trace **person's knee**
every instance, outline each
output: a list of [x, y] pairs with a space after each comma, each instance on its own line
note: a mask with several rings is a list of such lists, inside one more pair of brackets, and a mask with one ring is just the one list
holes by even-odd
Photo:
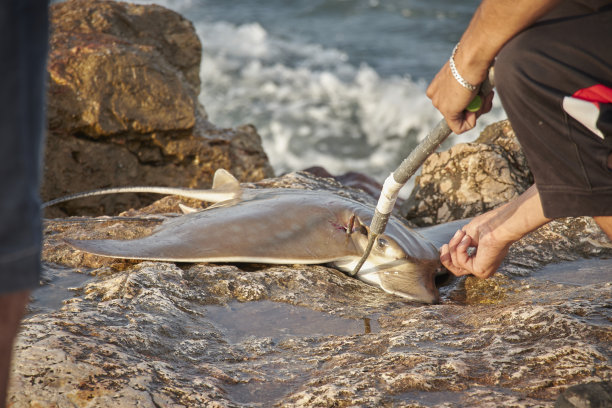
[[523, 32], [508, 42], [502, 49], [496, 58], [495, 67], [495, 85], [502, 99], [506, 95], [524, 95], [528, 90], [529, 85], [528, 78], [533, 80], [539, 70], [533, 68], [542, 62], [539, 59], [541, 54], [535, 48], [529, 32]]

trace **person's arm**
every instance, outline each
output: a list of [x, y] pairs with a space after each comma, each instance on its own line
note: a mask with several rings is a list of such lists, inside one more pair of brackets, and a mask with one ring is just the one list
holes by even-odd
[[[454, 59], [457, 70], [464, 79], [471, 84], [478, 85], [485, 79], [489, 68], [500, 50], [511, 38], [532, 24], [558, 4], [560, 0], [483, 0], [474, 15], [468, 27], [461, 38]], [[465, 112], [467, 106], [476, 94], [459, 84], [452, 74], [448, 61], [438, 73], [427, 89], [427, 95], [438, 110], [442, 113], [451, 129], [457, 134], [462, 133], [474, 127], [479, 114], [490, 110], [491, 106], [492, 94], [487, 97], [480, 113]]]
[[[469, 274], [482, 278], [487, 278], [495, 272], [505, 257], [511, 244], [518, 240], [525, 235], [550, 221], [544, 215], [537, 188], [534, 184], [519, 197], [500, 207], [475, 218], [454, 235], [451, 241], [440, 249], [440, 259], [442, 263], [449, 271], [458, 276]], [[476, 247], [476, 252], [474, 256], [469, 256], [468, 247]]]

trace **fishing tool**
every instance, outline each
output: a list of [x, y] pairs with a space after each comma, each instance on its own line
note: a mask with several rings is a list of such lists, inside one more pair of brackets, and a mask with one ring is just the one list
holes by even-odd
[[[424, 162], [452, 132], [445, 120], [441, 119], [437, 125], [432, 129], [424, 139], [396, 169], [385, 181], [369, 229], [368, 243], [360, 260], [350, 274], [354, 276], [358, 273], [370, 254], [378, 236], [384, 232], [400, 190]], [[490, 68], [488, 76], [480, 87], [480, 91], [470, 103], [466, 109], [472, 112], [478, 111], [482, 105], [482, 96], [486, 96], [492, 91], [494, 84], [494, 69]]]

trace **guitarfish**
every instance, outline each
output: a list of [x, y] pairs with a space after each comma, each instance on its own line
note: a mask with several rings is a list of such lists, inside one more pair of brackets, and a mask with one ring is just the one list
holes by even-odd
[[[132, 240], [68, 240], [75, 248], [97, 255], [120, 258], [176, 262], [245, 262], [279, 264], [330, 264], [340, 270], [350, 274], [363, 253], [367, 244], [369, 231], [368, 226], [374, 214], [374, 207], [328, 192], [280, 188], [258, 189], [243, 189], [235, 178], [224, 170], [217, 170], [211, 190], [197, 190], [149, 187], [145, 191], [183, 195], [217, 203], [203, 210], [191, 212], [165, 221], [149, 236]], [[419, 230], [412, 229], [392, 215], [384, 233], [379, 236], [366, 262], [355, 277], [405, 299], [425, 303], [439, 302], [439, 294], [435, 282], [436, 275], [442, 270], [437, 247], [448, 240], [466, 221], [451, 223]], [[78, 197], [121, 192], [140, 192], [141, 187], [99, 190], [68, 197], [51, 202], [55, 203]]]

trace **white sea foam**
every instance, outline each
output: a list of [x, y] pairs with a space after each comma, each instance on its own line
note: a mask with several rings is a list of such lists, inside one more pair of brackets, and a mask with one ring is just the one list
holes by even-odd
[[[157, 2], [196, 19], [194, 23], [203, 45], [203, 57], [201, 70], [202, 88], [200, 99], [214, 124], [230, 127], [246, 123], [254, 124], [262, 136], [264, 147], [276, 172], [280, 173], [320, 165], [335, 174], [351, 171], [358, 171], [371, 175], [381, 182], [442, 117], [425, 97], [426, 82], [398, 76], [382, 77], [368, 64], [353, 65], [346, 54], [340, 50], [306, 42], [297, 37], [287, 38], [273, 35], [258, 23], [234, 24], [222, 21], [209, 22], [190, 15], [189, 10], [198, 6], [190, 0]], [[493, 113], [482, 118], [476, 129], [454, 140], [472, 140], [484, 126], [504, 117], [500, 107], [496, 107]]]
[[[352, 66], [341, 51], [272, 37], [257, 23], [238, 25], [221, 22], [207, 23], [201, 22], [196, 25], [204, 46], [201, 101], [206, 107], [214, 123], [229, 126], [248, 122], [256, 125], [264, 141], [264, 147], [277, 172], [301, 169], [315, 165], [323, 166], [333, 173], [349, 171], [362, 171], [382, 180], [409, 152], [441, 118], [425, 95], [426, 83], [396, 76], [382, 78], [368, 65]], [[500, 119], [501, 111], [498, 107], [493, 114], [481, 122], [488, 123]], [[467, 141], [483, 128], [484, 123], [480, 123], [477, 129], [461, 138]]]

